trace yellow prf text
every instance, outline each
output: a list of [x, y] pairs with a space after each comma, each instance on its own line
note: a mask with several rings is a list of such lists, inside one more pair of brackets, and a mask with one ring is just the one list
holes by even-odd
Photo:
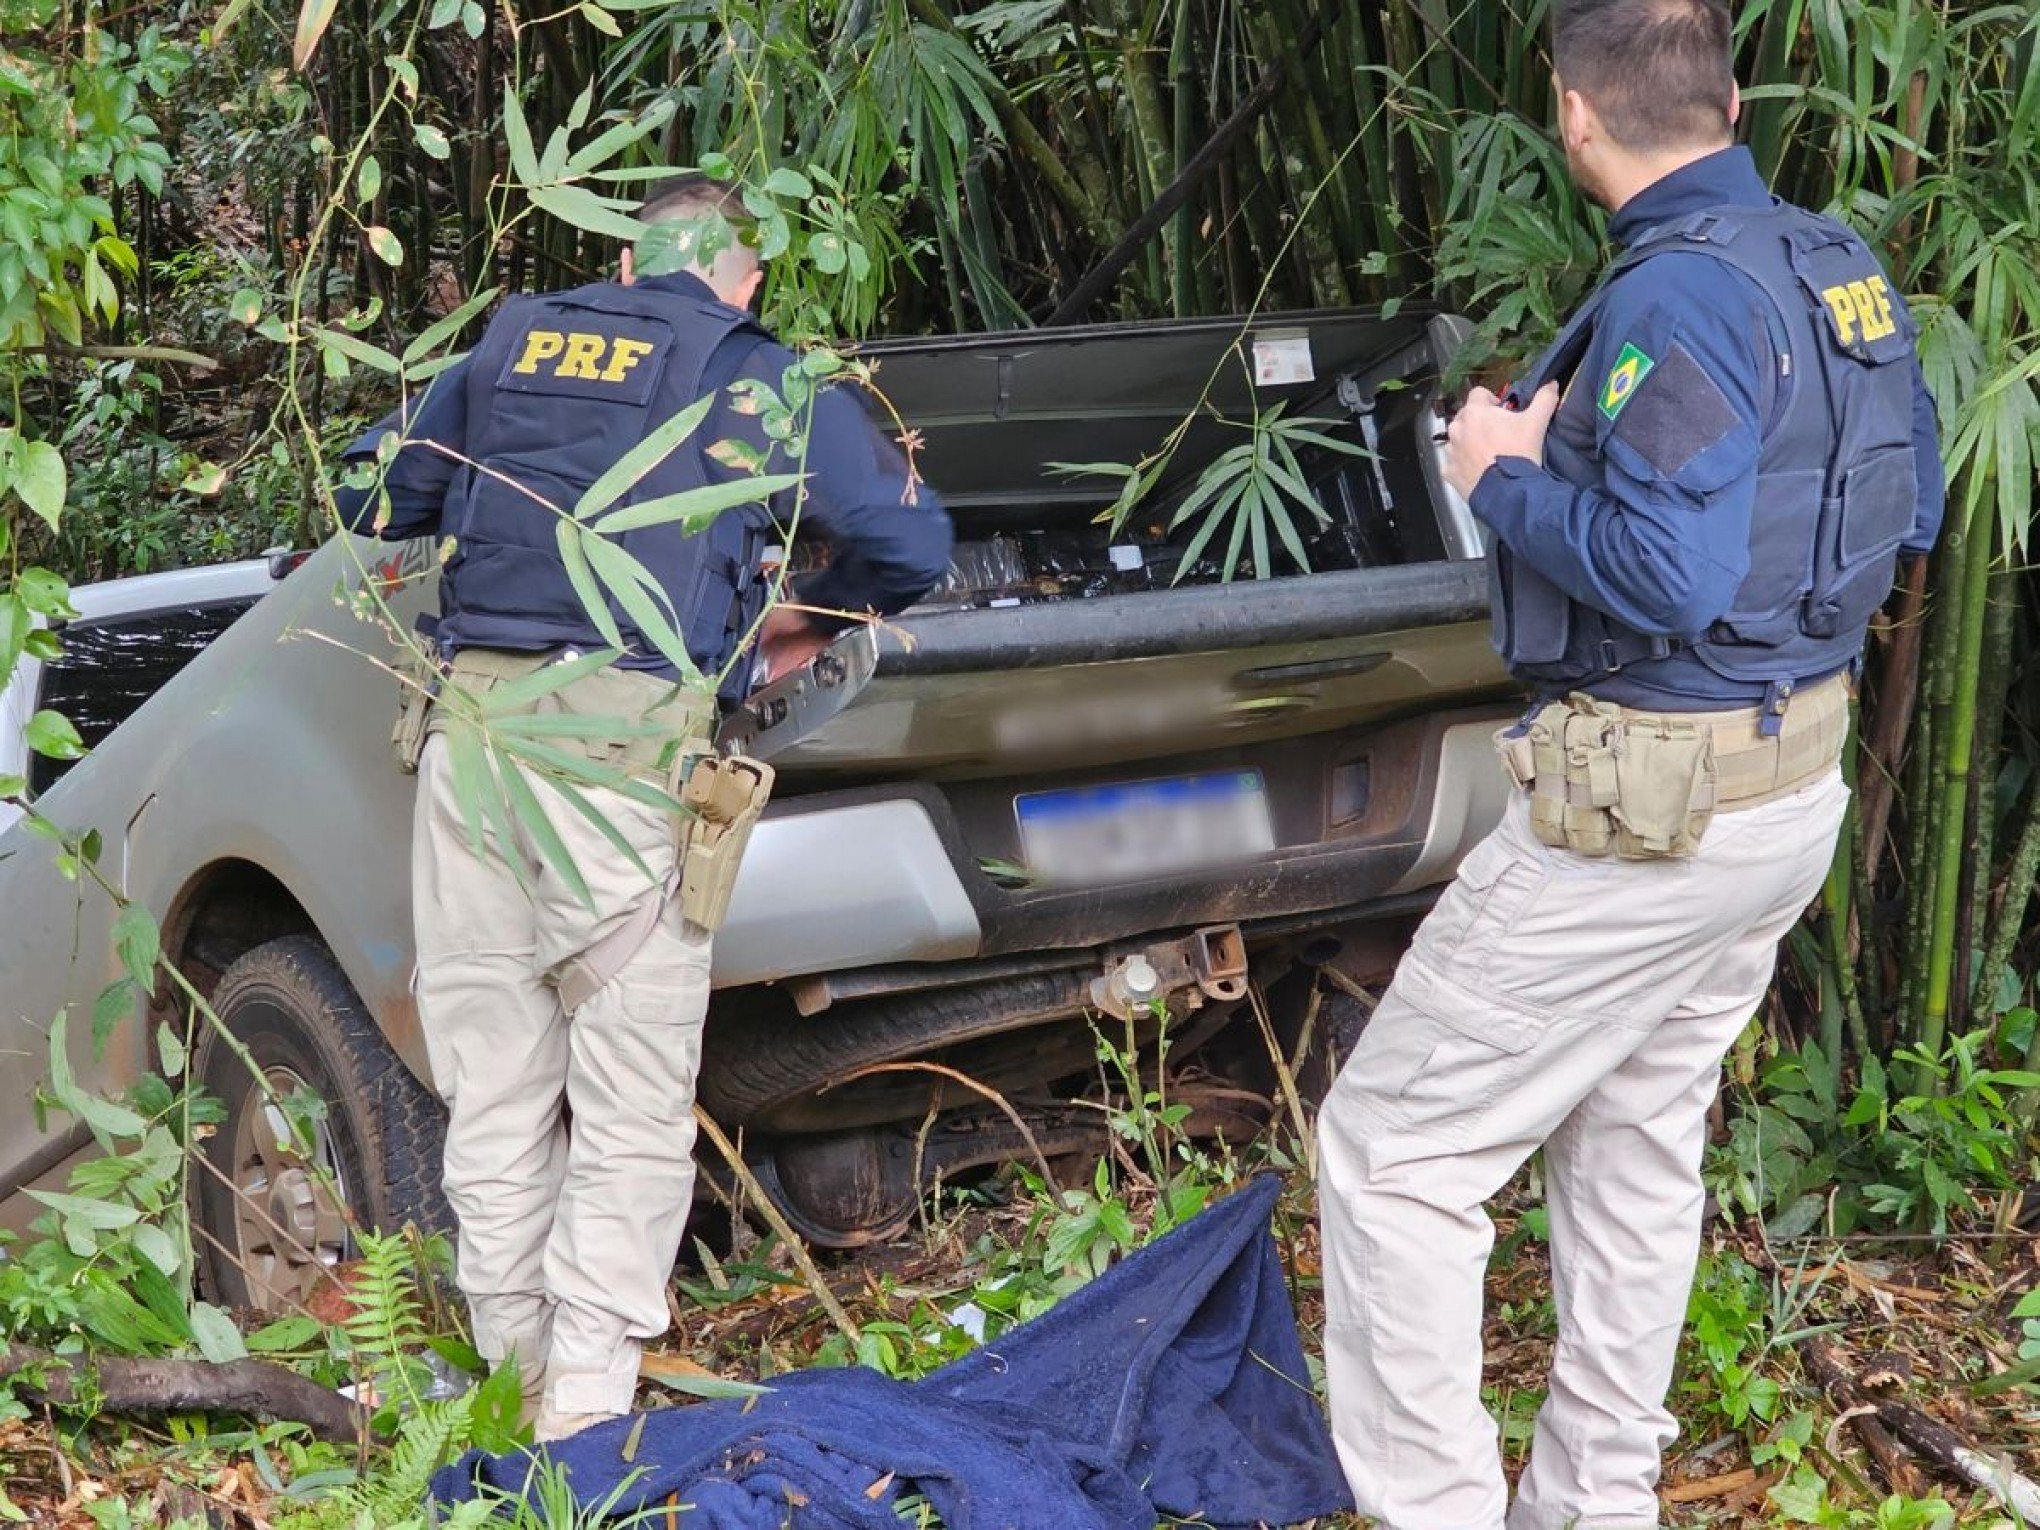
[[1890, 336], [1897, 328], [1888, 288], [1882, 277], [1875, 275], [1826, 288], [1821, 294], [1835, 320], [1840, 341], [1844, 346], [1875, 341]]
[[576, 378], [607, 383], [623, 382], [630, 370], [657, 348], [652, 342], [619, 336], [614, 338], [598, 334], [534, 329], [528, 333], [522, 353], [511, 370], [528, 376], [542, 370], [557, 378]]

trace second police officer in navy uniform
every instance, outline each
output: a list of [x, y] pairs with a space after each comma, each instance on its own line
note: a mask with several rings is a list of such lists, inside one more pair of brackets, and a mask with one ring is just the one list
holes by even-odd
[[[539, 1438], [557, 1438], [632, 1408], [641, 1344], [668, 1326], [667, 1285], [693, 1191], [694, 1091], [709, 984], [710, 931], [742, 838], [722, 842], [714, 879], [696, 879], [724, 786], [740, 788], [723, 825], [762, 807], [762, 769], [745, 781], [708, 750], [717, 699], [616, 606], [623, 656], [546, 697], [545, 708], [634, 724], [615, 741], [548, 735], [674, 791], [710, 782], [683, 853], [673, 816], [611, 786], [582, 788], [612, 832], [604, 832], [545, 779], [533, 782], [553, 839], [568, 850], [588, 893], [565, 886], [546, 847], [520, 816], [472, 844], [440, 710], [412, 732], [418, 783], [413, 875], [418, 1005], [436, 1085], [450, 1107], [443, 1184], [459, 1223], [457, 1275], [483, 1356], [520, 1367]], [[617, 502], [623, 507], [763, 471], [804, 471], [797, 533], [826, 543], [827, 564], [801, 578], [795, 599], [767, 614], [761, 553], [784, 536], [792, 495], [727, 511], [698, 533], [672, 522], [620, 534], [670, 606], [691, 669], [708, 678], [734, 665], [725, 693], [741, 693], [751, 662], [739, 650], [753, 630], [773, 674], [802, 663], [846, 623], [841, 613], [896, 613], [946, 573], [952, 530], [941, 505], [843, 387], [817, 392], [799, 460], [770, 436], [753, 382], [777, 393], [797, 359], [747, 312], [763, 276], [733, 189], [687, 176], [655, 189], [638, 214], [650, 230], [619, 279], [507, 302], [467, 358], [350, 449], [353, 460], [382, 460], [379, 484], [338, 494], [348, 523], [392, 539], [432, 535], [446, 548], [435, 642], [455, 684], [472, 695], [607, 647], [562, 557], [558, 522], [606, 470], [691, 405], [713, 398], [703, 422]]]
[[1536, 702], [1499, 743], [1518, 788], [1502, 825], [1473, 851], [1421, 930], [1329, 1099], [1319, 1125], [1334, 1435], [1361, 1511], [1389, 1530], [1502, 1530], [1507, 1493], [1481, 1388], [1482, 1274], [1493, 1236], [1482, 1205], [1543, 1147], [1559, 1325], [1552, 1374], [1508, 1530], [1639, 1530], [1659, 1524], [1656, 1478], [1675, 1424], [1664, 1406], [1696, 1258], [1703, 1198], [1698, 1168], [1722, 1057], [1763, 1000], [1782, 938], [1825, 879], [1847, 802], [1839, 767], [1852, 671], [1902, 552], [1929, 549], [1942, 517], [1943, 473], [1908, 309], [1866, 245], [1839, 223], [1775, 200], [1730, 132], [1738, 110], [1725, 0], [1556, 0], [1554, 49], [1563, 136], [1574, 178], [1612, 213], [1610, 236], [1624, 248], [1604, 282], [1505, 402], [1477, 389], [1451, 427], [1447, 474], [1491, 534], [1496, 645]]

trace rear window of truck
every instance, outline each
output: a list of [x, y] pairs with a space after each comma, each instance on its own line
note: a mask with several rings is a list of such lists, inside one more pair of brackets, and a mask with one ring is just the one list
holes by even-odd
[[[251, 597], [71, 624], [62, 629], [63, 655], [43, 668], [38, 706], [63, 714], [75, 725], [88, 748], [100, 743], [256, 603]], [[30, 786], [39, 793], [58, 781], [74, 762], [33, 756], [30, 765]]]

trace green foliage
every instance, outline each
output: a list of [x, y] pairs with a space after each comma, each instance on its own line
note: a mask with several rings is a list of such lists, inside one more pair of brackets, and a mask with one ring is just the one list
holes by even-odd
[[1846, 1097], [1836, 1067], [1814, 1043], [1765, 1063], [1754, 1088], [1731, 1119], [1727, 1142], [1709, 1155], [1705, 1175], [1714, 1194], [1743, 1214], [1762, 1217], [1772, 1239], [1790, 1240], [1814, 1231], [1848, 1233], [1865, 1227], [1886, 1226], [1941, 1233], [1974, 1213], [1979, 1195], [2009, 1191], [2032, 1158], [2020, 1093], [2040, 1086], [2040, 1076], [1990, 1060], [2003, 1043], [1995, 1031], [1954, 1038], [1939, 1057], [1904, 1050], [1896, 1060], [1909, 1071], [1924, 1070], [1931, 1083], [1923, 1092], [1908, 1092], [1896, 1086], [1893, 1072], [1873, 1056], [1862, 1060], [1860, 1085]]
[[1867, 1510], [1834, 1502], [1829, 1483], [1811, 1466], [1800, 1466], [1785, 1480], [1772, 1488], [1767, 1497], [1785, 1525], [1818, 1527], [1822, 1530], [1941, 1530], [1956, 1523], [1955, 1508], [1943, 1499], [1911, 1499], [1893, 1495]]

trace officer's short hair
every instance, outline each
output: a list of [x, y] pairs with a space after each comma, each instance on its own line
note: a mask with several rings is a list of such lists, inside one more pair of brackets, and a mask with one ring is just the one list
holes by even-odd
[[1556, 0], [1553, 11], [1554, 68], [1564, 89], [1578, 91], [1595, 107], [1610, 136], [1622, 147], [1645, 154], [1721, 142], [1728, 136], [1734, 86], [1732, 21], [1726, 0]]
[[691, 222], [715, 215], [726, 221], [733, 237], [727, 241], [713, 241], [718, 252], [712, 264], [733, 263], [750, 270], [758, 265], [758, 256], [749, 238], [756, 221], [742, 201], [741, 186], [690, 171], [653, 183], [638, 206], [637, 217], [643, 223]]

